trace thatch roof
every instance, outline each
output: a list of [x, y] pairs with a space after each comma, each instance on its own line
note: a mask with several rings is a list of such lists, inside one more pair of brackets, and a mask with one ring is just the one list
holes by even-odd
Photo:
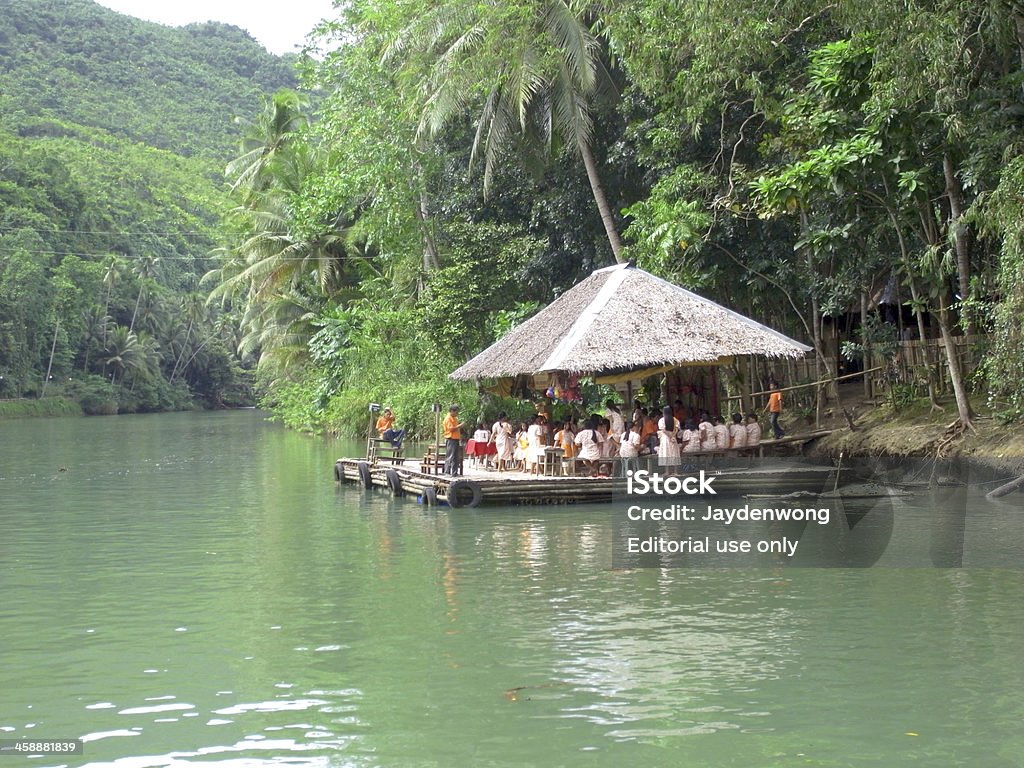
[[770, 357], [801, 357], [811, 348], [725, 307], [628, 264], [598, 270], [452, 373], [449, 377], [460, 380], [504, 377], [551, 372], [603, 375], [668, 365], [715, 364], [734, 355], [758, 355]]

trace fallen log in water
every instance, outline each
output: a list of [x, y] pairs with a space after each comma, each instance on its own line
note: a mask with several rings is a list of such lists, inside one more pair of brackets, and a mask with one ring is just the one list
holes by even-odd
[[1019, 489], [1024, 488], [1024, 474], [1016, 479], [997, 488], [986, 494], [986, 499], [990, 501], [999, 498]]

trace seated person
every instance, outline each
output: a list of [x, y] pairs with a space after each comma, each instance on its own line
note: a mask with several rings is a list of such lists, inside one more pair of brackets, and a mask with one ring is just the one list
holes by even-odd
[[762, 437], [762, 429], [758, 421], [757, 415], [753, 412], [748, 412], [746, 420], [746, 430], [747, 436], [746, 447], [755, 447], [759, 445]]
[[747, 447], [747, 432], [746, 427], [743, 422], [743, 416], [739, 413], [732, 413], [732, 424], [729, 425], [729, 436], [730, 438], [729, 447], [735, 449]]
[[712, 420], [715, 446], [715, 451], [726, 451], [730, 446], [730, 439], [729, 430], [723, 418], [718, 415], [713, 415]]
[[396, 448], [400, 447], [405, 434], [405, 429], [394, 429], [395, 418], [390, 408], [385, 408], [376, 423], [376, 428], [381, 439], [389, 441]]

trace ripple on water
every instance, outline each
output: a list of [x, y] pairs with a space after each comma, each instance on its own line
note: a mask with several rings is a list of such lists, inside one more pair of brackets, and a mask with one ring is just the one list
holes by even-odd
[[302, 711], [322, 706], [328, 704], [327, 700], [319, 699], [289, 699], [237, 704], [230, 707], [214, 710], [214, 714], [223, 715], [237, 715], [249, 712], [258, 712], [262, 713], [292, 711]]
[[119, 710], [118, 715], [149, 714], [176, 711], [191, 710], [195, 708], [195, 705], [186, 703], [173, 703], [160, 705], [141, 707], [135, 707]]

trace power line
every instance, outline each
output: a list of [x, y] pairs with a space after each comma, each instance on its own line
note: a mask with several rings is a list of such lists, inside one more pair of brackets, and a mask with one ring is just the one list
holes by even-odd
[[144, 235], [167, 236], [175, 235], [212, 237], [210, 232], [179, 230], [162, 232], [144, 231], [137, 232], [114, 230], [81, 230], [59, 229], [43, 229], [28, 227], [0, 227], [0, 234], [19, 232], [27, 230], [37, 233], [67, 234], [111, 235], [140, 236]]
[[[6, 248], [0, 247], [0, 253], [26, 253], [40, 255], [76, 256], [86, 258], [96, 258], [101, 259], [111, 255], [110, 251], [99, 253], [88, 253], [71, 251], [39, 250], [19, 248]], [[210, 258], [206, 253], [193, 255], [172, 254], [158, 257], [162, 260], [190, 260], [198, 258]], [[142, 254], [134, 255], [119, 253], [117, 255], [127, 260], [146, 258], [148, 254]]]

